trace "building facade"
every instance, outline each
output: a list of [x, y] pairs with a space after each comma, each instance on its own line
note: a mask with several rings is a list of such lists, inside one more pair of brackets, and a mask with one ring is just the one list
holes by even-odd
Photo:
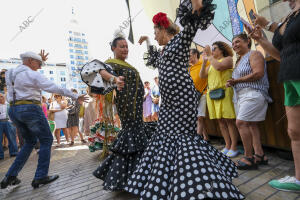
[[72, 9], [72, 17], [70, 21], [70, 25], [68, 28], [68, 52], [69, 50], [67, 61], [67, 66], [69, 70], [70, 74], [69, 75], [70, 83], [69, 83], [71, 87], [76, 89], [79, 93], [83, 94], [86, 93], [86, 84], [82, 82], [80, 74], [81, 69], [84, 64], [88, 62], [89, 58], [88, 44], [85, 33], [81, 30], [78, 21], [76, 20], [76, 16], [74, 12], [74, 9]]

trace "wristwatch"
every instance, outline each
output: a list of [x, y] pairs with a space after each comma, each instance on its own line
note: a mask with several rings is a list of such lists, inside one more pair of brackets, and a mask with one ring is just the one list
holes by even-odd
[[273, 23], [271, 20], [265, 27], [265, 29], [269, 31], [271, 28], [271, 26]]
[[113, 84], [116, 77], [115, 76], [111, 76], [113, 77], [110, 77], [109, 81], [112, 85]]

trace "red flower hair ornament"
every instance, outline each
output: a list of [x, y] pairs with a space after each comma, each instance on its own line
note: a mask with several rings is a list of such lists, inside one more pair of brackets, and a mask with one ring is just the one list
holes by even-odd
[[154, 16], [152, 20], [155, 25], [161, 26], [165, 28], [166, 30], [169, 27], [170, 23], [167, 17], [167, 14], [165, 13], [160, 12]]

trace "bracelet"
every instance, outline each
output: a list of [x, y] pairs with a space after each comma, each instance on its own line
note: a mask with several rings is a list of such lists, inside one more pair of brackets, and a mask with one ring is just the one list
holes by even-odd
[[273, 23], [271, 20], [265, 27], [265, 29], [269, 31], [270, 30]]
[[111, 76], [113, 77], [110, 77], [109, 81], [112, 85], [114, 82], [116, 77], [115, 76]]

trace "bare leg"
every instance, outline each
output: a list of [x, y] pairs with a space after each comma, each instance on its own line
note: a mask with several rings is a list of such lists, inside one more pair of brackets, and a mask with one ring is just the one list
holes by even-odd
[[288, 133], [291, 140], [291, 146], [293, 154], [295, 166], [295, 175], [297, 180], [300, 180], [300, 135], [300, 106], [298, 105], [299, 106], [290, 107], [286, 106], [286, 113], [288, 121]]
[[155, 121], [159, 120], [158, 119], [158, 113], [156, 112], [154, 112], [152, 116], [152, 120]]
[[69, 134], [68, 128], [63, 128], [63, 132], [65, 136], [67, 142], [69, 142], [70, 132]]
[[198, 117], [197, 123], [198, 121], [197, 133], [203, 136], [203, 139], [207, 141], [209, 140], [209, 137], [207, 133], [205, 128], [204, 117]]
[[226, 121], [223, 119], [219, 119], [218, 121], [221, 132], [223, 137], [225, 141], [225, 148], [229, 150], [231, 146], [231, 141], [230, 137], [229, 132]]
[[62, 129], [56, 129], [55, 131], [55, 135], [57, 142], [58, 145], [60, 145], [60, 130]]
[[238, 132], [235, 124], [235, 120], [233, 119], [226, 119], [226, 121], [228, 128], [231, 141], [231, 145], [230, 149], [234, 151], [238, 150], [237, 149], [238, 138], [239, 138]]
[[72, 136], [71, 131], [69, 131], [69, 128], [64, 128], [62, 129], [68, 143], [69, 141], [69, 137], [71, 137], [71, 141], [75, 142], [74, 141], [74, 138]]
[[[252, 139], [253, 143], [254, 153], [260, 156], [264, 155], [264, 153], [261, 142], [261, 137], [259, 129], [258, 124], [257, 122], [251, 122], [249, 128], [250, 126], [250, 130], [252, 135]], [[256, 160], [259, 161], [260, 161], [260, 159], [256, 157]], [[266, 158], [265, 160], [267, 160]]]
[[[244, 155], [249, 158], [252, 158], [253, 154], [252, 147], [252, 137], [249, 125], [249, 122], [244, 121], [240, 120], [236, 120], [236, 124], [238, 128], [242, 141], [244, 149]], [[242, 161], [250, 165], [251, 164], [248, 160], [244, 159]]]

